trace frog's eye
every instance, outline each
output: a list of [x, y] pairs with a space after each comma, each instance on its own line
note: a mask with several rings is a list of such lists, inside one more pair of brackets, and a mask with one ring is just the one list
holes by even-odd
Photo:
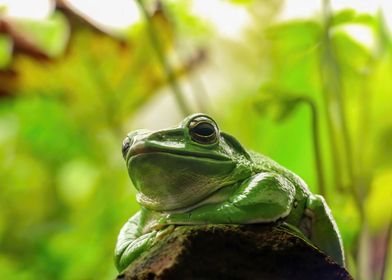
[[130, 147], [131, 142], [129, 137], [126, 137], [123, 142], [122, 147], [122, 154], [124, 159], [125, 159], [127, 154]]
[[209, 119], [202, 117], [201, 118], [197, 118], [193, 120], [189, 123], [189, 133], [193, 141], [194, 141], [201, 144], [211, 144], [216, 142], [218, 138], [218, 129], [215, 123]]

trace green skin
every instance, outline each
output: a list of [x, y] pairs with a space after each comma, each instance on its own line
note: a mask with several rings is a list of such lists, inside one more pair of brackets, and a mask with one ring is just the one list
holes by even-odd
[[223, 224], [249, 224], [281, 221], [289, 231], [295, 234], [333, 258], [339, 264], [344, 266], [343, 248], [339, 232], [330, 210], [322, 196], [312, 194], [303, 180], [296, 175], [265, 156], [255, 153], [246, 151], [234, 137], [219, 131], [213, 119], [206, 115], [197, 114], [186, 117], [178, 127], [155, 131], [140, 130], [129, 133], [123, 144], [123, 153], [131, 179], [137, 191], [137, 200], [141, 208], [123, 227], [119, 235], [115, 251], [115, 262], [118, 270], [122, 271], [132, 262], [145, 251], [149, 250], [160, 237], [174, 229], [172, 225]]

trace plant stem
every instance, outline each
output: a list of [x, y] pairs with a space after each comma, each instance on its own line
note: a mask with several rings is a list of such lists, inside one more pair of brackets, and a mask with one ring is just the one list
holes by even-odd
[[325, 181], [321, 150], [321, 143], [319, 131], [319, 117], [317, 108], [315, 102], [310, 98], [306, 96], [298, 97], [297, 101], [301, 102], [309, 106], [311, 113], [312, 138], [317, 173], [317, 177], [319, 192], [327, 201], [327, 195], [325, 187]]
[[335, 179], [339, 187], [344, 187], [348, 186], [352, 194], [362, 221], [364, 214], [362, 201], [355, 183], [354, 165], [352, 153], [352, 149], [347, 125], [341, 78], [339, 66], [336, 56], [334, 52], [330, 36], [331, 15], [331, 11], [329, 0], [323, 0], [324, 22], [323, 51], [321, 59], [321, 76], [323, 87], [324, 98], [327, 108], [327, 117], [333, 152], [333, 156], [335, 175]]
[[[314, 154], [314, 158], [316, 169], [316, 174], [318, 186], [319, 193], [327, 200], [327, 194], [325, 186], [325, 179], [321, 148], [321, 142], [319, 124], [319, 115], [317, 107], [313, 99], [305, 95], [301, 95], [297, 93], [290, 93], [282, 91], [275, 89], [270, 89], [270, 91], [275, 93], [276, 96], [286, 96], [286, 102], [293, 103], [297, 106], [298, 105], [303, 104], [307, 105], [310, 109], [311, 117], [311, 127], [312, 139]], [[295, 96], [293, 97], [287, 97], [289, 96]]]
[[337, 188], [341, 190], [348, 184], [348, 177], [345, 169], [346, 165], [344, 156], [346, 152], [342, 143], [342, 132], [343, 128], [342, 123], [342, 109], [341, 88], [341, 84], [338, 64], [336, 63], [329, 32], [331, 23], [330, 6], [328, 0], [323, 0], [323, 9], [324, 29], [322, 41], [323, 44], [320, 69], [321, 67], [321, 78], [325, 103], [327, 107], [327, 116], [332, 152], [332, 156], [335, 174], [335, 183]]
[[144, 4], [144, 0], [136, 0], [143, 14], [146, 21], [148, 31], [151, 42], [156, 54], [159, 61], [164, 71], [178, 105], [183, 115], [187, 115], [191, 112], [184, 98], [180, 87], [177, 81], [175, 74], [166, 57], [159, 41], [159, 39], [152, 21], [150, 16]]
[[357, 242], [358, 252], [356, 259], [357, 265], [357, 279], [369, 279], [369, 268], [368, 264], [369, 254], [369, 236], [366, 216], [364, 209], [364, 199], [358, 184], [359, 180], [354, 171], [354, 163], [352, 150], [346, 118], [345, 108], [339, 64], [335, 53], [330, 35], [331, 25], [331, 11], [330, 0], [323, 0], [323, 12], [324, 28], [322, 41], [321, 72], [321, 78], [323, 85], [323, 90], [324, 98], [327, 109], [327, 117], [331, 142], [333, 153], [332, 157], [334, 162], [335, 174], [335, 179], [339, 187], [348, 187], [355, 203], [360, 219], [359, 237]]

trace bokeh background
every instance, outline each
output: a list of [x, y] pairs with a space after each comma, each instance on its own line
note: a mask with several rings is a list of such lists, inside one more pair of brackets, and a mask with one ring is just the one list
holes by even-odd
[[133, 188], [127, 174], [121, 154], [122, 140], [128, 131], [139, 128], [155, 129], [175, 125], [188, 113], [201, 111], [212, 115], [223, 130], [235, 136], [244, 146], [269, 156], [303, 177], [313, 192], [323, 194], [333, 211], [344, 240], [348, 269], [356, 279], [392, 279], [391, 232], [392, 194], [392, 5], [386, 1], [214, 0], [172, 1], [125, 0], [109, 1], [77, 0], [0, 0], [0, 279], [112, 279], [116, 274], [112, 257], [117, 235], [123, 223], [138, 209]]

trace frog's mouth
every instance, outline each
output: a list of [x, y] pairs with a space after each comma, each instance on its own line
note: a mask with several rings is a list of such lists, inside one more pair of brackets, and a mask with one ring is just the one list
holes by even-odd
[[226, 161], [232, 161], [230, 157], [208, 150], [208, 153], [194, 150], [190, 151], [184, 148], [180, 147], [176, 147], [153, 144], [146, 145], [145, 143], [134, 143], [130, 149], [126, 158], [128, 162], [131, 158], [141, 154], [158, 153], [170, 154], [178, 156], [188, 157], [203, 158], [211, 160]]
[[210, 158], [190, 156], [186, 155], [152, 151], [135, 154], [128, 159], [128, 171], [134, 186], [138, 192], [137, 199], [140, 204], [149, 209], [161, 211], [168, 211], [188, 207], [201, 201], [217, 190], [226, 185], [232, 184], [235, 180], [231, 175], [235, 167], [235, 163], [231, 161], [222, 161]]

